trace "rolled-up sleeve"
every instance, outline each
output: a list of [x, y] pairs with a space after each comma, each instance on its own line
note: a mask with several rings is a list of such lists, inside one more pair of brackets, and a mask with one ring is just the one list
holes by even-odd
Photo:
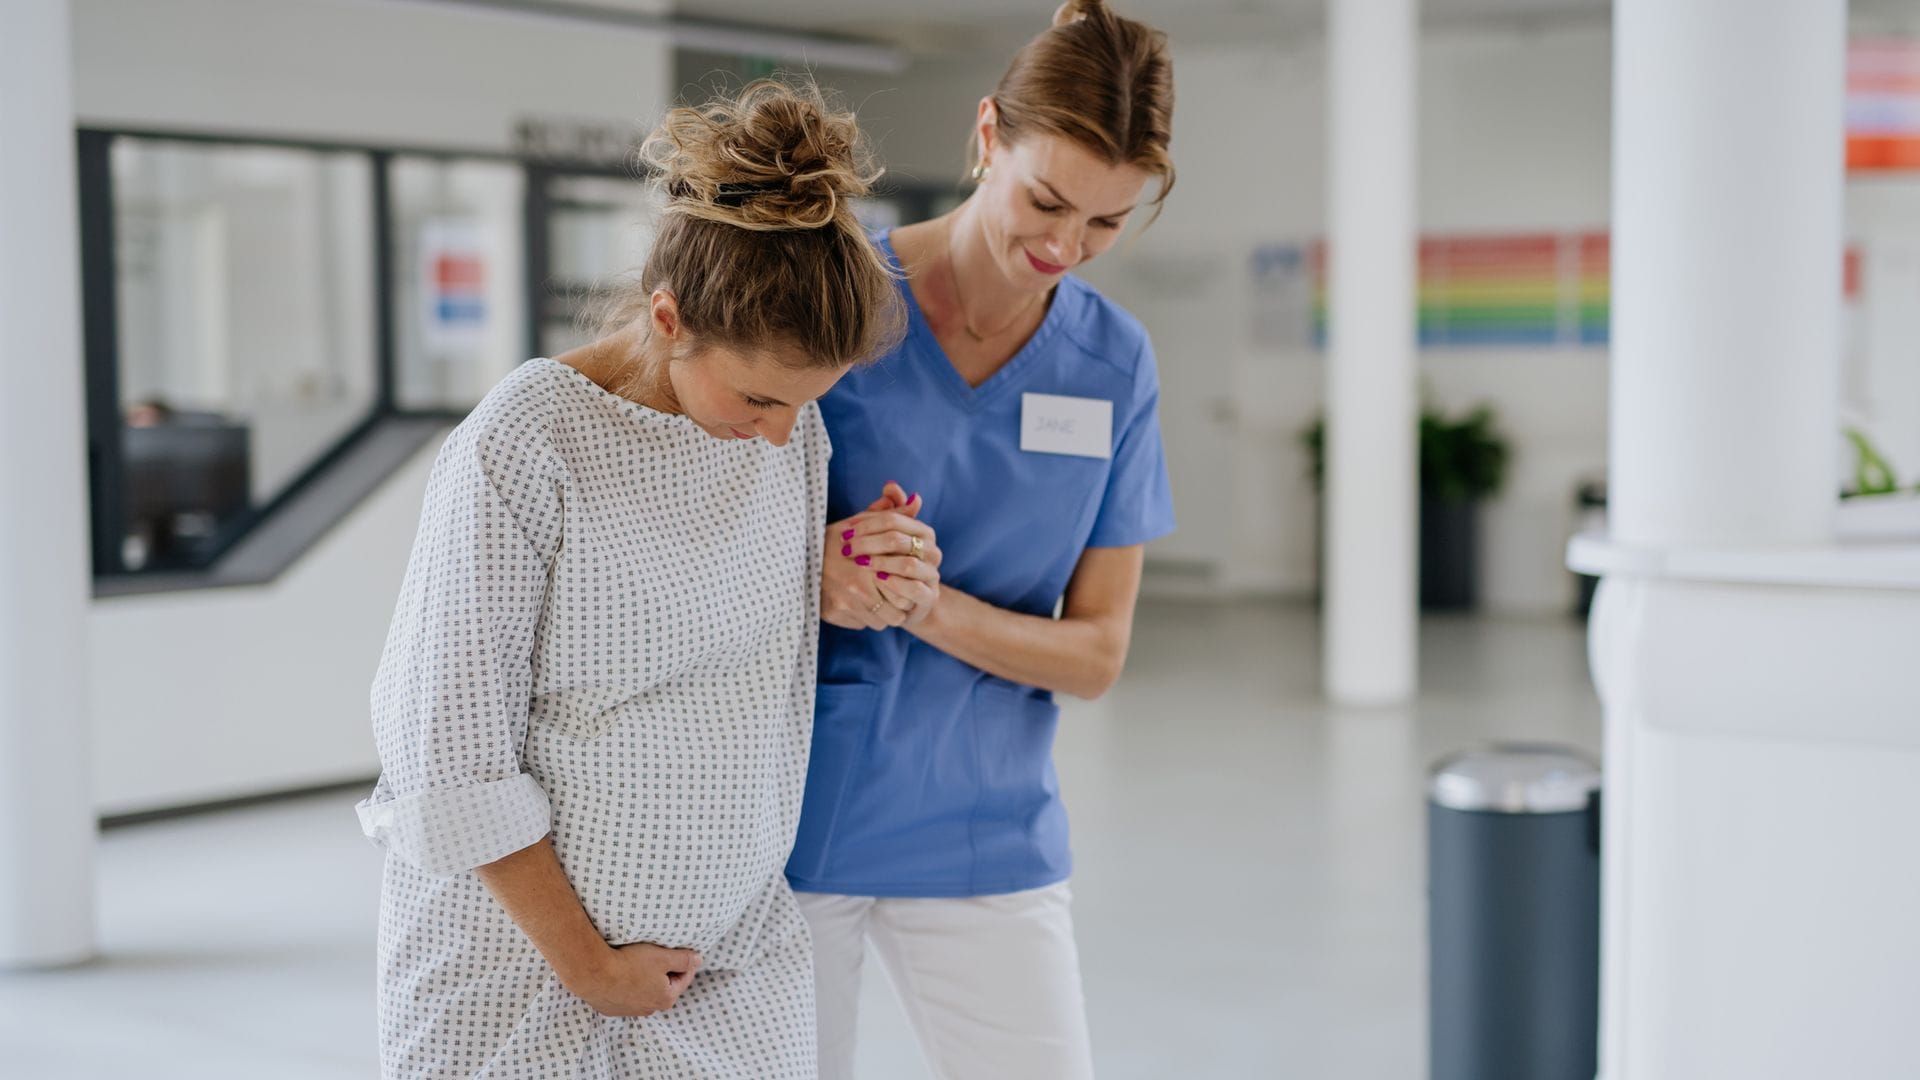
[[373, 795], [357, 807], [364, 832], [392, 854], [434, 876], [456, 876], [538, 842], [550, 829], [549, 797], [522, 765], [532, 687], [532, 647], [562, 526], [559, 464], [534, 401], [525, 398], [484, 404], [450, 436], [432, 469], [417, 536], [371, 694], [373, 728], [383, 772]]
[[494, 861], [536, 842], [550, 830], [550, 807], [546, 793], [530, 775], [522, 773], [510, 778], [468, 786], [431, 790], [381, 801], [367, 799], [357, 807], [364, 832], [429, 874], [446, 878]]

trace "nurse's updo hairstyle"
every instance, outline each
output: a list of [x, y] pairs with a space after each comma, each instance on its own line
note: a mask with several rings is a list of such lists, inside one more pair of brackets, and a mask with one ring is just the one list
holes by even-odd
[[646, 316], [655, 289], [671, 291], [694, 349], [721, 345], [750, 356], [777, 350], [785, 361], [799, 366], [837, 368], [874, 359], [897, 343], [905, 328], [896, 274], [856, 220], [853, 207], [879, 177], [852, 113], [833, 109], [814, 85], [759, 79], [734, 96], [671, 110], [639, 150], [641, 160], [653, 173], [663, 205], [639, 283], [609, 311], [609, 325], [624, 326]]
[[[1066, 0], [1055, 13], [1053, 24], [1018, 50], [992, 95], [996, 108], [996, 134], [1003, 143], [1014, 144], [1026, 133], [1041, 132], [1065, 137], [1111, 164], [1133, 164], [1159, 178], [1155, 216], [1174, 186], [1175, 170], [1170, 154], [1174, 92], [1172, 65], [1166, 34], [1144, 23], [1116, 15], [1103, 0]], [[982, 174], [977, 137], [969, 150], [975, 180]]]

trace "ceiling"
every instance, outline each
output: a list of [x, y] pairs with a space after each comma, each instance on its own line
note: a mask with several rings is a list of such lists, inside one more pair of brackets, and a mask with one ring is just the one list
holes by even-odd
[[[889, 44], [918, 55], [1010, 50], [1047, 25], [1056, 0], [785, 0], [485, 0], [530, 8], [549, 7], [688, 18], [838, 36]], [[1183, 43], [1242, 42], [1267, 38], [1279, 42], [1320, 31], [1329, 0], [1109, 0], [1120, 13], [1147, 20]], [[1613, 0], [1414, 0], [1427, 26], [1547, 26], [1573, 22], [1600, 23], [1611, 18]], [[1849, 0], [1855, 28], [1920, 33], [1920, 0]]]
[[[655, 14], [665, 11], [684, 17], [789, 29], [887, 42], [921, 55], [989, 49], [1001, 50], [1023, 42], [1047, 24], [1058, 0], [782, 0], [520, 0], [530, 7], [598, 8], [617, 12]], [[1110, 0], [1118, 12], [1146, 20], [1185, 42], [1238, 41], [1265, 36], [1279, 38], [1317, 31], [1324, 21], [1327, 0]], [[1488, 23], [1522, 25], [1573, 20], [1602, 21], [1610, 15], [1611, 0], [1416, 0], [1427, 24]]]

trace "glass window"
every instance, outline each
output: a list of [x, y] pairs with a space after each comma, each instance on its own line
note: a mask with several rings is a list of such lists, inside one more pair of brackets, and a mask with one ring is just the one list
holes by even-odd
[[127, 137], [115, 138], [111, 148], [121, 442], [127, 499], [122, 559], [128, 570], [204, 566], [244, 524], [251, 510], [265, 504], [374, 412], [378, 397], [371, 160], [363, 154]]
[[636, 284], [651, 244], [659, 207], [655, 187], [635, 178], [559, 174], [548, 176], [545, 192], [548, 264], [541, 295], [539, 351], [551, 357], [591, 340], [604, 311], [620, 289]]
[[495, 161], [397, 156], [391, 161], [390, 178], [396, 348], [395, 398], [401, 409], [462, 411], [475, 405], [495, 383], [525, 359], [528, 344], [524, 260], [525, 172], [520, 165]]

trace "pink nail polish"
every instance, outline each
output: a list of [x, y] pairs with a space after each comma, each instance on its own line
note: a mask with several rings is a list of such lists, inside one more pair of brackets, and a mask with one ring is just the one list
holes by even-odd
[[851, 540], [855, 534], [855, 530], [849, 529], [842, 532], [843, 540]]
[[920, 493], [914, 492], [908, 501], [909, 505], [920, 500]]
[[857, 565], [864, 567], [870, 565], [871, 561], [870, 556], [862, 555], [854, 558]]
[[877, 571], [877, 578], [880, 580], [888, 580], [890, 575], [884, 571]]
[[851, 546], [849, 545], [843, 545], [842, 552], [843, 557], [852, 555]]

